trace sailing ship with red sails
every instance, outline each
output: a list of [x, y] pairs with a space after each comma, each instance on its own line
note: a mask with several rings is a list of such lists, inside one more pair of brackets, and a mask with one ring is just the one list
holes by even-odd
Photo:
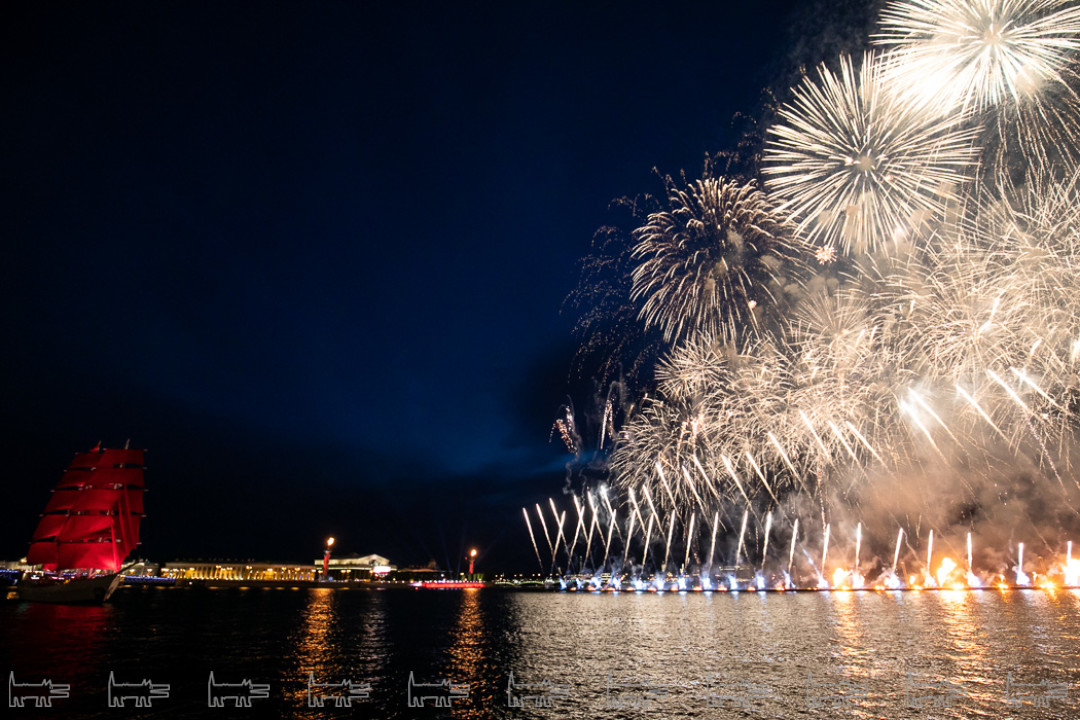
[[45, 508], [33, 537], [27, 557], [27, 564], [43, 566], [41, 576], [31, 576], [17, 583], [19, 599], [40, 602], [105, 602], [122, 581], [123, 563], [139, 543], [139, 526], [143, 516], [144, 470], [144, 449], [105, 449], [99, 445], [91, 451], [77, 454], [65, 471]]

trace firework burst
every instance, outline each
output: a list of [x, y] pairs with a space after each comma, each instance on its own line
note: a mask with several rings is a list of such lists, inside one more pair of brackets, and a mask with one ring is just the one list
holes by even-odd
[[633, 272], [632, 298], [642, 302], [640, 316], [647, 326], [660, 328], [666, 341], [672, 343], [698, 332], [731, 342], [745, 330], [760, 331], [764, 322], [775, 311], [785, 281], [784, 272], [793, 253], [787, 239], [784, 217], [752, 182], [742, 183], [722, 178], [704, 178], [679, 189], [669, 182], [667, 209], [649, 215], [646, 223], [636, 231], [637, 244], [632, 255], [638, 262]]
[[938, 116], [892, 90], [885, 81], [890, 65], [882, 56], [866, 55], [857, 71], [850, 57], [842, 57], [838, 74], [821, 65], [816, 82], [808, 78], [795, 90], [794, 100], [779, 111], [781, 122], [770, 128], [764, 156], [767, 187], [785, 200], [780, 206], [794, 214], [800, 233], [813, 243], [826, 247], [837, 246], [856, 253], [890, 246], [945, 215], [946, 205], [957, 198], [956, 189], [975, 160], [974, 130], [963, 128], [959, 116]]
[[872, 40], [890, 49], [897, 61], [891, 64], [889, 81], [900, 91], [942, 114], [972, 114], [985, 126], [979, 141], [986, 154], [985, 172], [1080, 159], [1080, 128], [1077, 124], [1080, 81], [1075, 69], [1080, 47], [1080, 8], [1068, 0], [906, 0], [889, 3], [880, 17], [881, 32]]
[[1070, 67], [1080, 48], [1080, 7], [1070, 0], [901, 0], [889, 3], [880, 16], [881, 31], [873, 42], [897, 50], [903, 61], [893, 66], [901, 71], [896, 78], [900, 83], [925, 97], [965, 111], [980, 110], [1008, 101], [1017, 102], [1036, 95], [1049, 87], [1066, 87], [1074, 76]]
[[[641, 566], [650, 559], [662, 579], [678, 542], [684, 566], [708, 543], [706, 570], [712, 566], [719, 528], [739, 529], [727, 560], [747, 557], [756, 533], [764, 555], [776, 527], [791, 528], [788, 570], [807, 528], [798, 521], [820, 515], [822, 573], [836, 513], [854, 520], [856, 571], [867, 512], [902, 526], [892, 551], [894, 573], [904, 536], [920, 533], [923, 516], [993, 525], [994, 514], [1027, 493], [1059, 503], [1066, 521], [1075, 522], [1078, 483], [1070, 455], [1078, 437], [1080, 406], [1080, 173], [1067, 142], [1077, 124], [1072, 62], [1080, 25], [1077, 10], [1057, 0], [911, 0], [889, 4], [878, 41], [895, 46], [888, 55], [866, 55], [858, 69], [849, 57], [803, 81], [768, 132], [763, 171], [776, 206], [753, 186], [710, 177], [677, 187], [668, 179], [667, 203], [647, 216], [625, 256], [638, 327], [664, 336], [654, 367], [654, 389], [600, 434], [613, 437], [607, 475], [622, 504], [607, 507], [610, 527], [625, 529], [624, 564], [631, 542], [642, 541]], [[1055, 151], [1032, 149], [1021, 164], [994, 161], [1011, 147], [1031, 145], [1032, 137]], [[951, 73], [968, 79], [947, 93], [940, 79]], [[995, 155], [979, 155], [973, 139], [981, 132]], [[912, 85], [918, 79], [934, 90], [928, 95]], [[913, 501], [894, 513], [900, 495]], [[923, 63], [925, 78], [909, 75]]]

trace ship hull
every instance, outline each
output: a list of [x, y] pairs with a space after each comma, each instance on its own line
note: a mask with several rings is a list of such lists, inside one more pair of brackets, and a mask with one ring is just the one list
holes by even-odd
[[31, 602], [62, 603], [69, 604], [98, 604], [106, 602], [124, 578], [119, 572], [95, 577], [70, 579], [65, 581], [50, 581], [23, 580], [15, 587], [20, 600]]

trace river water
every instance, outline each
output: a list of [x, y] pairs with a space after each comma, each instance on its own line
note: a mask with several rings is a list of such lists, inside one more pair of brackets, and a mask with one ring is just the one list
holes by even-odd
[[[8, 701], [46, 679], [69, 696], [52, 700], [52, 707], [5, 708], [7, 717], [527, 718], [973, 718], [1080, 718], [1080, 594], [1074, 591], [864, 592], [761, 594], [592, 594], [520, 593], [496, 590], [326, 589], [222, 589], [123, 587], [106, 606], [89, 607], [0, 602], [0, 668], [8, 677]], [[163, 694], [136, 710], [136, 695], [147, 692], [146, 681]], [[254, 693], [250, 708], [235, 709], [236, 697]], [[109, 708], [109, 694], [123, 705]]]

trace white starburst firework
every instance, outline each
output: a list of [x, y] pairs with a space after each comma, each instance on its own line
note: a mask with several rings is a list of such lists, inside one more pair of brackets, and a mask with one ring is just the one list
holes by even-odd
[[632, 300], [643, 300], [640, 316], [648, 326], [659, 327], [669, 343], [698, 332], [729, 341], [736, 339], [742, 328], [758, 330], [761, 317], [775, 305], [786, 259], [791, 255], [784, 218], [753, 182], [742, 183], [722, 178], [707, 178], [690, 183], [684, 190], [669, 186], [667, 209], [650, 215], [645, 225], [635, 232], [638, 241], [632, 256], [639, 261], [633, 272]]
[[899, 51], [902, 60], [896, 64], [898, 84], [940, 104], [944, 100], [947, 105], [962, 110], [982, 110], [1009, 100], [1017, 102], [1037, 94], [1050, 86], [1065, 87], [1075, 75], [1070, 68], [1080, 50], [1080, 7], [1071, 0], [898, 0], [890, 3], [881, 14], [881, 31], [872, 41]]
[[794, 100], [780, 110], [781, 123], [769, 128], [764, 160], [767, 187], [786, 201], [780, 206], [794, 215], [800, 232], [813, 243], [858, 252], [888, 247], [944, 215], [948, 203], [956, 198], [956, 190], [975, 161], [974, 131], [961, 125], [962, 118], [928, 113], [922, 105], [891, 90], [884, 79], [890, 68], [887, 58], [866, 54], [858, 71], [849, 56], [842, 57], [838, 74], [821, 65], [816, 81], [808, 78], [796, 88]]

